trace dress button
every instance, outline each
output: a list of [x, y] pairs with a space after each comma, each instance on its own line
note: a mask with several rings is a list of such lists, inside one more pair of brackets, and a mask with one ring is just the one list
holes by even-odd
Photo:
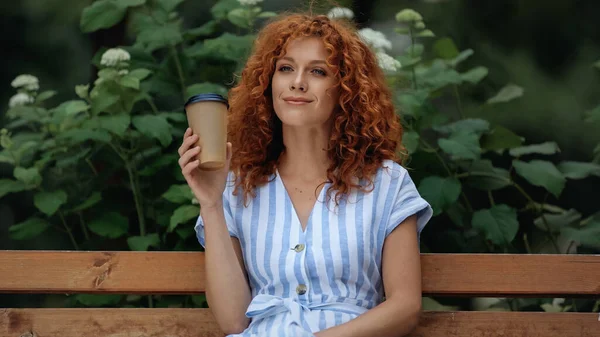
[[306, 293], [307, 289], [306, 285], [302, 284], [301, 284], [296, 287], [296, 291], [298, 295], [304, 295]]
[[305, 246], [304, 244], [298, 244], [293, 248], [291, 249], [297, 252], [302, 252], [304, 250]]

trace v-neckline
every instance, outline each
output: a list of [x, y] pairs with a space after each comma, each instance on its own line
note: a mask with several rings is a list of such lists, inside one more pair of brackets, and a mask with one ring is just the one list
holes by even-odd
[[277, 168], [276, 167], [275, 172], [276, 178], [279, 182], [283, 190], [285, 196], [286, 202], [290, 202], [291, 209], [293, 214], [302, 234], [306, 234], [311, 226], [310, 226], [313, 215], [316, 207], [323, 194], [326, 189], [328, 182], [324, 183], [311, 209], [307, 218], [306, 226], [303, 230], [302, 225], [296, 209], [293, 203], [283, 180]]

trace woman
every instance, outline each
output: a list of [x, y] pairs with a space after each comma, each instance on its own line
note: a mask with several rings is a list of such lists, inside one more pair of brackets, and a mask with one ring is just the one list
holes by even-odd
[[421, 281], [418, 236], [432, 214], [430, 206], [419, 195], [406, 170], [398, 164], [402, 129], [392, 104], [391, 95], [373, 52], [360, 39], [350, 23], [317, 16], [295, 14], [281, 17], [265, 26], [259, 34], [238, 85], [230, 91], [229, 141], [226, 167], [219, 171], [200, 171], [195, 157], [203, 150], [193, 146], [198, 137], [188, 128], [179, 151], [182, 172], [201, 206], [196, 228], [198, 240], [205, 248], [208, 302], [220, 327], [229, 336], [319, 336], [400, 336], [409, 333], [417, 324], [421, 306]]

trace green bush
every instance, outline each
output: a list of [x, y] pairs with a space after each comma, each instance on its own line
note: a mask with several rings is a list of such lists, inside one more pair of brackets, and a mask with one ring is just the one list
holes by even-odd
[[[23, 74], [12, 82], [17, 93], [9, 103], [8, 120], [0, 134], [0, 162], [14, 166], [14, 178], [0, 180], [0, 198], [11, 193], [32, 201], [35, 208], [30, 217], [10, 227], [10, 237], [15, 240], [29, 240], [55, 229], [70, 239], [71, 246], [64, 249], [199, 250], [192, 227], [199, 210], [177, 164], [177, 150], [187, 123], [182, 104], [188, 96], [204, 92], [215, 92], [226, 95], [234, 73], [238, 73], [251, 49], [255, 31], [264, 19], [276, 15], [255, 5], [231, 0], [221, 0], [211, 8], [212, 20], [199, 27], [184, 29], [176, 7], [184, 0], [98, 0], [84, 10], [81, 19], [81, 30], [86, 33], [110, 27], [127, 18], [128, 30], [136, 41], [130, 46], [100, 50], [91, 62], [98, 68], [96, 81], [75, 87], [76, 98], [48, 108], [47, 101], [56, 93], [52, 90], [40, 91], [37, 77]], [[600, 143], [596, 148], [590, 162], [551, 161], [560, 148], [550, 140], [541, 144], [530, 144], [510, 130], [482, 119], [464, 117], [461, 99], [462, 91], [481, 84], [489, 70], [482, 66], [464, 70], [464, 62], [475, 52], [470, 49], [460, 51], [450, 38], [435, 36], [419, 13], [408, 9], [396, 14], [397, 32], [412, 41], [401, 55], [388, 55], [391, 43], [379, 32], [364, 28], [359, 34], [373, 47], [387, 76], [405, 127], [404, 143], [410, 155], [409, 167], [421, 193], [433, 206], [435, 218], [423, 234], [424, 252], [567, 253], [600, 252], [600, 213], [585, 216], [577, 210], [561, 208], [559, 198], [568, 181], [600, 175]], [[137, 304], [141, 297], [79, 295], [69, 305], [127, 306]], [[509, 82], [481, 107], [525, 98], [524, 89]], [[202, 296], [158, 300], [157, 305], [207, 305]], [[511, 308], [532, 305], [564, 309], [559, 302], [509, 302]], [[592, 123], [600, 121], [600, 106], [587, 112], [586, 120]]]

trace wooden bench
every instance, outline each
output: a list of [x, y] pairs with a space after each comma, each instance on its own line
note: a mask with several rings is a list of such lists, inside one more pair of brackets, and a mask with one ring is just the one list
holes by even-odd
[[[50, 251], [0, 251], [0, 293], [32, 293], [149, 294], [199, 294], [204, 292], [204, 254], [196, 252], [72, 252]], [[507, 255], [485, 254], [422, 254], [423, 296], [488, 297], [574, 297], [600, 298], [600, 255]], [[0, 309], [0, 337], [81, 337], [136, 337], [141, 336], [164, 337], [210, 337], [223, 336], [209, 309], [164, 308], [160, 309], [138, 308], [59, 308], [34, 308], [16, 309]], [[574, 313], [467, 311], [424, 311], [418, 327], [410, 336], [436, 337], [457, 336], [464, 337], [491, 336], [564, 337], [600, 337], [599, 313]]]

